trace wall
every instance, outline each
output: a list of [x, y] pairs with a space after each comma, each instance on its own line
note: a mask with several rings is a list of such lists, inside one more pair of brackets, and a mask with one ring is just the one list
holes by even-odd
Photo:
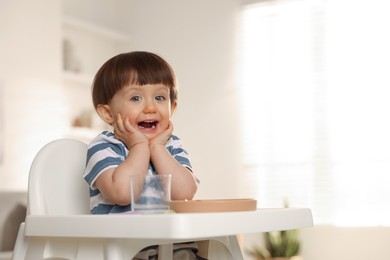
[[324, 226], [316, 226], [315, 228], [305, 229], [301, 232], [303, 250], [302, 251], [303, 258], [306, 260], [345, 260], [349, 259], [358, 260], [374, 259], [381, 260], [390, 259], [390, 253], [388, 247], [388, 242], [390, 238], [390, 227], [346, 227]]
[[10, 189], [25, 190], [27, 186], [28, 170], [34, 155], [43, 144], [59, 136], [64, 125], [63, 115], [65, 108], [62, 102], [62, 88], [60, 81], [61, 52], [60, 47], [60, 1], [56, 0], [50, 1], [40, 0], [36, 1], [14, 0], [5, 0], [0, 2], [0, 33], [1, 37], [0, 46], [0, 75], [2, 99], [1, 104], [3, 112], [3, 137], [2, 147], [4, 154], [3, 163], [0, 167], [0, 189]]
[[238, 104], [238, 95], [235, 82], [235, 36], [236, 16], [239, 5], [237, 0], [214, 0], [184, 1], [178, 0], [160, 1], [137, 1], [133, 0], [130, 11], [126, 16], [130, 25], [128, 29], [133, 39], [132, 46], [137, 50], [145, 50], [159, 53], [169, 61], [175, 69], [179, 82], [179, 103], [173, 119], [176, 134], [182, 138], [185, 146], [189, 151], [196, 174], [201, 182], [196, 198], [211, 198], [234, 197], [239, 196], [239, 188], [237, 184], [239, 175]]
[[[198, 198], [229, 197], [238, 197], [239, 153], [237, 95], [235, 80], [235, 28], [238, 0], [190, 1], [171, 0], [162, 2], [142, 1], [118, 1], [117, 4], [125, 4], [125, 8], [106, 8], [104, 4], [94, 5], [95, 9], [84, 8], [88, 19], [96, 22], [102, 16], [102, 9], [117, 17], [116, 26], [121, 30], [128, 30], [133, 40], [128, 50], [146, 50], [156, 52], [164, 57], [173, 65], [179, 79], [180, 91], [179, 105], [174, 117], [175, 133], [183, 139], [185, 146], [190, 153], [196, 174], [201, 181]], [[64, 135], [69, 125], [69, 115], [71, 108], [65, 105], [71, 98], [73, 90], [63, 88], [61, 81], [61, 1], [52, 1], [40, 0], [33, 3], [23, 0], [7, 0], [1, 2], [1, 35], [7, 35], [1, 43], [0, 79], [3, 83], [5, 115], [4, 124], [5, 148], [5, 162], [1, 169], [1, 188], [26, 189], [29, 166], [33, 157], [40, 147], [48, 141]], [[79, 9], [72, 9], [72, 2], [67, 2], [65, 11], [78, 13]], [[110, 26], [115, 25], [114, 19], [102, 18]], [[89, 1], [82, 1], [87, 6]]]

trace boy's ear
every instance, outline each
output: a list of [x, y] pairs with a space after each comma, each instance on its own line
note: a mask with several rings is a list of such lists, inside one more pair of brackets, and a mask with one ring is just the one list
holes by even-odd
[[171, 114], [172, 116], [175, 111], [177, 104], [176, 102], [172, 102], [171, 105]]
[[113, 123], [114, 119], [112, 114], [110, 110], [110, 106], [109, 105], [105, 105], [99, 104], [96, 109], [99, 115], [106, 123], [111, 124]]

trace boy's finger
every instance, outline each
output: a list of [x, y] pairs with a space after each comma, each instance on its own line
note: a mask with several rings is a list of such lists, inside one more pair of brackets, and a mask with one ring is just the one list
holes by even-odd
[[128, 118], [126, 117], [124, 120], [124, 124], [123, 122], [125, 130], [129, 132], [133, 132], [131, 133], [135, 132], [135, 129], [131, 124]]
[[116, 129], [120, 132], [123, 132], [124, 128], [123, 121], [120, 114], [118, 114], [116, 119], [115, 122]]

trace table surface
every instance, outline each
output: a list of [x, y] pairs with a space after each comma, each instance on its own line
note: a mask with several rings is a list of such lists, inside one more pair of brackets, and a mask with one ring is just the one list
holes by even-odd
[[303, 228], [312, 226], [313, 222], [311, 210], [306, 208], [280, 208], [278, 209], [260, 209], [253, 211], [229, 212], [207, 213], [185, 213], [167, 214], [133, 215], [129, 214], [113, 215], [30, 215], [26, 217], [26, 223], [25, 236], [31, 236], [54, 237], [77, 237], [147, 239], [178, 239], [214, 237], [250, 233], [264, 232], [276, 230], [283, 230]]

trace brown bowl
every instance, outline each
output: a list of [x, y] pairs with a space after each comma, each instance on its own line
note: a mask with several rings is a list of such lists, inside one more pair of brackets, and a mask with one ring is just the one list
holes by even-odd
[[170, 202], [170, 209], [178, 213], [198, 213], [203, 212], [201, 213], [212, 212], [223, 212], [246, 211], [253, 211], [257, 209], [257, 201], [254, 199], [213, 199], [211, 200], [174, 200]]

